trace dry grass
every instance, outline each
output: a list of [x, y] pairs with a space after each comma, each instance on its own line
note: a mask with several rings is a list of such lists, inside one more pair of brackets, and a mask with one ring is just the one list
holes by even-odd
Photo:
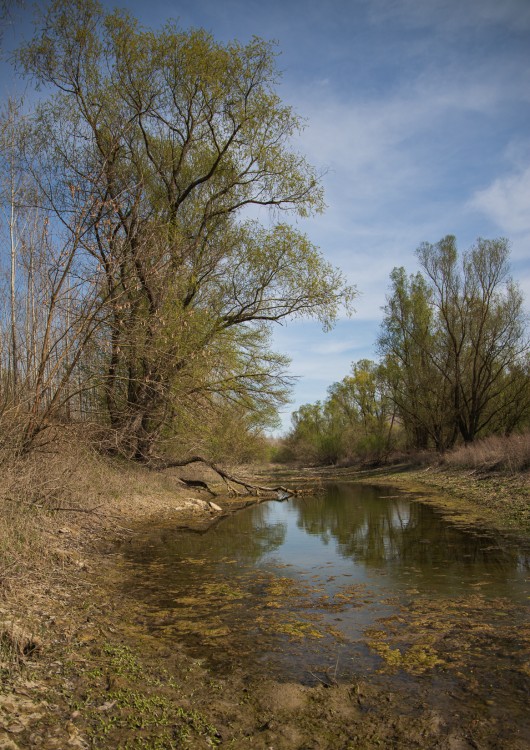
[[88, 441], [73, 430], [64, 428], [25, 458], [18, 455], [8, 440], [0, 441], [0, 670], [17, 668], [21, 656], [20, 639], [17, 634], [22, 633], [28, 642], [45, 628], [43, 613], [54, 607], [50, 602], [64, 598], [65, 593], [81, 585], [81, 574], [92, 558], [91, 552], [105, 541], [127, 533], [125, 528], [137, 518], [166, 512], [178, 508], [180, 497], [192, 494], [189, 489], [178, 486], [171, 472], [157, 474], [121, 461], [106, 459], [95, 452]]
[[25, 651], [22, 642], [32, 642], [33, 633], [38, 627], [38, 619], [32, 612], [35, 602], [45, 589], [58, 566], [62, 565], [56, 542], [58, 534], [58, 519], [42, 507], [52, 494], [61, 479], [47, 461], [34, 459], [23, 460], [10, 453], [4, 444], [0, 457], [0, 666], [9, 672], [16, 667]]
[[[6, 443], [0, 446], [0, 596], [7, 596], [56, 573], [58, 567], [64, 567], [69, 558], [75, 559], [81, 553], [83, 545], [136, 516], [175, 507], [175, 498], [181, 492], [171, 474], [163, 475], [152, 474], [141, 468], [103, 458], [73, 431], [66, 431], [26, 457], [17, 456]], [[82, 532], [99, 528], [100, 533], [95, 535]]]
[[530, 433], [525, 433], [504, 437], [492, 436], [478, 441], [468, 446], [462, 446], [446, 454], [443, 459], [443, 463], [450, 468], [464, 468], [482, 471], [500, 471], [512, 474], [530, 470]]
[[[1, 473], [0, 490], [0, 591], [8, 592], [14, 587], [23, 586], [27, 578], [40, 571], [47, 569], [50, 555], [49, 535], [54, 524], [50, 515], [43, 512], [40, 503], [45, 486], [50, 478], [43, 465], [39, 474], [33, 461], [30, 467], [15, 459], [7, 460], [5, 456], [0, 466]], [[40, 482], [39, 475], [44, 478]]]

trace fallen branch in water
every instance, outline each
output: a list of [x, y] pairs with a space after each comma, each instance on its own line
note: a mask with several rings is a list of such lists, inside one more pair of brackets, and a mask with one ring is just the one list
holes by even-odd
[[[274, 487], [270, 487], [254, 484], [244, 479], [234, 476], [212, 462], [200, 456], [193, 456], [186, 459], [165, 461], [161, 463], [148, 465], [152, 470], [163, 470], [171, 468], [180, 468], [195, 463], [201, 463], [207, 466], [215, 472], [226, 484], [230, 492], [237, 495], [243, 494], [232, 487], [230, 483], [244, 487], [247, 493], [259, 495], [260, 492], [275, 493], [279, 496], [277, 499], [284, 500], [297, 494], [295, 490], [289, 489], [280, 485]], [[193, 480], [181, 480], [185, 483], [191, 486], [203, 486], [212, 494], [214, 494], [205, 482], [196, 482]]]

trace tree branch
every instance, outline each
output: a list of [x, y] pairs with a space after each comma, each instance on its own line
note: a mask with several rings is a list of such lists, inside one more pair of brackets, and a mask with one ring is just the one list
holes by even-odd
[[297, 494], [296, 490], [289, 489], [280, 485], [274, 487], [270, 487], [254, 484], [234, 476], [212, 462], [200, 456], [193, 456], [186, 459], [178, 460], [171, 460], [156, 465], [152, 464], [148, 467], [154, 470], [164, 470], [170, 468], [177, 468], [186, 466], [195, 463], [202, 463], [211, 469], [224, 480], [238, 485], [244, 487], [248, 492], [255, 491], [257, 495], [260, 492], [277, 493], [279, 497], [276, 499], [284, 500]]

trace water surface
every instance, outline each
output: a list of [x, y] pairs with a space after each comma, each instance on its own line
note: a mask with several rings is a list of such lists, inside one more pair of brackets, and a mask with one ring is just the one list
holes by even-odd
[[[225, 519], [205, 533], [175, 531], [169, 528], [150, 529], [126, 553], [126, 589], [145, 604], [148, 626], [161, 640], [183, 639], [193, 654], [208, 660], [212, 668], [225, 671], [236, 667], [276, 674], [280, 678], [307, 682], [351, 679], [354, 675], [373, 673], [394, 663], [397, 680], [407, 674], [448, 674], [462, 670], [486, 671], [498, 691], [511, 681], [518, 696], [523, 689], [512, 676], [515, 667], [522, 679], [530, 668], [527, 652], [530, 554], [528, 546], [488, 529], [461, 526], [431, 506], [390, 488], [346, 485], [331, 485], [321, 495], [255, 505]], [[488, 653], [486, 667], [482, 653], [494, 646], [496, 653]]]

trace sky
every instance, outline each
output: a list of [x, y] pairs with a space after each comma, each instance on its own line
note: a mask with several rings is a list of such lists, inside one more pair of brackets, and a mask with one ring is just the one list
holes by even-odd
[[[278, 66], [282, 73], [279, 94], [304, 120], [307, 126], [293, 144], [323, 174], [327, 211], [298, 225], [358, 290], [353, 317], [340, 316], [334, 329], [326, 333], [313, 321], [293, 321], [276, 328], [273, 347], [291, 357], [291, 374], [297, 377], [292, 402], [282, 415], [282, 431], [289, 428], [291, 411], [302, 404], [325, 399], [328, 387], [348, 374], [352, 362], [364, 357], [377, 359], [376, 342], [392, 269], [397, 265], [416, 272], [415, 249], [424, 241], [435, 243], [447, 234], [454, 234], [462, 251], [470, 247], [477, 237], [507, 237], [511, 244], [512, 274], [520, 284], [530, 310], [530, 0], [239, 0], [114, 0], [103, 5], [127, 8], [142, 24], [156, 28], [172, 17], [183, 27], [204, 27], [222, 42], [237, 39], [243, 43], [255, 36], [277, 41]], [[3, 36], [6, 49], [31, 33], [29, 2], [22, 11], [14, 8]], [[5, 62], [0, 67], [0, 97], [5, 97], [21, 87]]]

